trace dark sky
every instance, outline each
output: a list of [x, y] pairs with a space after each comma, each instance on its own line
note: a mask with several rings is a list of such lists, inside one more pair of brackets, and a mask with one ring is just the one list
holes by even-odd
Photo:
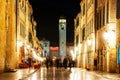
[[74, 18], [76, 15], [80, 10], [80, 4], [79, 6], [80, 0], [29, 0], [31, 5], [32, 5], [33, 9], [33, 14], [35, 21], [36, 19], [37, 25], [37, 36], [40, 40], [44, 38], [50, 41], [52, 46], [54, 42], [55, 44], [57, 41], [57, 44], [59, 40], [59, 36], [58, 25], [60, 16], [63, 15], [66, 17], [67, 23], [67, 42], [69, 43], [74, 41]]

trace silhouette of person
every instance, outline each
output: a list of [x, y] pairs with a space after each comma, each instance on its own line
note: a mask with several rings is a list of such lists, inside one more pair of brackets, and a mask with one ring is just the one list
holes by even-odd
[[59, 58], [57, 56], [56, 61], [56, 65], [58, 69], [59, 66]]
[[47, 56], [46, 61], [46, 67], [48, 70], [49, 66], [49, 58]]
[[66, 56], [65, 57], [63, 60], [63, 64], [65, 69], [67, 68], [68, 60]]
[[30, 68], [31, 67], [32, 59], [31, 57], [28, 57], [28, 67]]

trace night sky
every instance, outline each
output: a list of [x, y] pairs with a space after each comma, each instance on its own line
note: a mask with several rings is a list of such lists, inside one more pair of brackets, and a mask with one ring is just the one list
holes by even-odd
[[59, 19], [61, 15], [62, 17], [62, 15], [66, 17], [67, 23], [67, 43], [71, 43], [72, 42], [73, 44], [74, 38], [74, 18], [79, 11], [80, 13], [80, 4], [79, 6], [80, 0], [29, 0], [29, 1], [33, 8], [33, 14], [34, 18], [37, 23], [37, 29], [36, 27], [37, 32], [37, 36], [39, 39], [40, 40], [44, 38], [50, 41], [51, 45], [51, 46], [55, 44], [52, 43], [58, 43], [59, 41], [59, 33], [58, 29]]

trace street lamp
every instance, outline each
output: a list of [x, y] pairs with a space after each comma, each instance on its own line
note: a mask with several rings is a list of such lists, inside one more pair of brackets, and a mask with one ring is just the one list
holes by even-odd
[[30, 49], [30, 45], [26, 45], [26, 48], [29, 49]]
[[89, 38], [87, 41], [88, 45], [91, 45], [91, 40]]
[[23, 46], [23, 42], [21, 41], [17, 41], [17, 45], [18, 47], [22, 47]]
[[114, 30], [112, 30], [104, 32], [103, 37], [104, 35], [104, 38], [107, 42], [110, 48], [111, 47], [115, 47], [116, 41], [116, 35]]
[[70, 51], [72, 56], [72, 60], [75, 60], [75, 54], [73, 50]]
[[82, 45], [81, 42], [78, 46], [80, 50], [82, 46]]

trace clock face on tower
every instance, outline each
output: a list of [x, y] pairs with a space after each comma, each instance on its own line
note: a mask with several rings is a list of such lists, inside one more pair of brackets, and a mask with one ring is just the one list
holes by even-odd
[[61, 30], [64, 30], [65, 28], [65, 24], [63, 23], [61, 23]]

